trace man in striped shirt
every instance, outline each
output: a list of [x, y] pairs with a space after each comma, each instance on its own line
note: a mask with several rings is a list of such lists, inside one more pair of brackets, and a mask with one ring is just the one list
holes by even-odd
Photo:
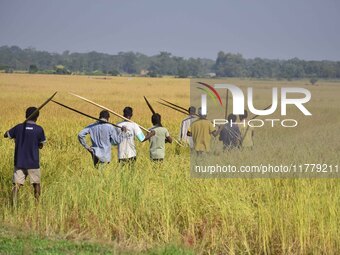
[[194, 106], [190, 106], [188, 110], [189, 114], [188, 117], [183, 120], [181, 124], [180, 132], [179, 136], [179, 140], [189, 145], [190, 148], [193, 148], [193, 138], [187, 135], [189, 129], [191, 125], [197, 118], [195, 114], [196, 113], [196, 109]]

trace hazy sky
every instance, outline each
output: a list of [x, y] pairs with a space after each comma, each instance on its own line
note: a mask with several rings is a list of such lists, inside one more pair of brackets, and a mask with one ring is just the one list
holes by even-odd
[[113, 54], [123, 51], [133, 51], [153, 55], [165, 50], [178, 56], [189, 57], [204, 57], [215, 59], [218, 51], [240, 53], [247, 58], [255, 57], [288, 59], [294, 57], [310, 60], [319, 60], [323, 59], [340, 60], [340, 0], [212, 0], [208, 1], [192, 0], [75, 0], [0, 0], [0, 45], [16, 45], [22, 47], [33, 47], [39, 50], [45, 50], [53, 52], [62, 52], [67, 49], [73, 52], [87, 52], [93, 50]]

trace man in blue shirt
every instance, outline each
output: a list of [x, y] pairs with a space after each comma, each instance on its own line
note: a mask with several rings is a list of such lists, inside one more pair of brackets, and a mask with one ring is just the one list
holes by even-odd
[[42, 127], [36, 124], [39, 114], [38, 110], [32, 117], [31, 115], [38, 109], [34, 107], [29, 107], [26, 111], [26, 120], [29, 116], [31, 118], [23, 123], [17, 125], [5, 133], [4, 136], [6, 138], [14, 139], [15, 141], [14, 166], [13, 185], [13, 190], [12, 192], [14, 205], [16, 205], [17, 199], [17, 195], [19, 187], [23, 185], [27, 176], [30, 176], [30, 181], [34, 188], [34, 194], [37, 201], [40, 195], [40, 173], [39, 150], [43, 148], [43, 145], [46, 141], [44, 131]]
[[[117, 145], [121, 143], [123, 138], [123, 134], [126, 130], [125, 126], [120, 130], [108, 122], [110, 115], [108, 111], [104, 110], [100, 112], [99, 120], [101, 120], [94, 123], [86, 127], [86, 128], [79, 132], [78, 139], [82, 146], [90, 152], [92, 156], [94, 165], [97, 167], [99, 163], [110, 163], [111, 159], [111, 149], [112, 145]], [[89, 134], [91, 138], [92, 146], [87, 145], [85, 137]]]

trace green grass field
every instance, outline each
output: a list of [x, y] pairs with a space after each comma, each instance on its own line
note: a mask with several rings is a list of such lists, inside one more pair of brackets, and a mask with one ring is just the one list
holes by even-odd
[[0, 255], [17, 255], [22, 254], [29, 255], [33, 254], [40, 255], [77, 254], [87, 255], [98, 254], [119, 254], [128, 255], [132, 254], [149, 255], [171, 255], [169, 254], [189, 255], [194, 253], [184, 248], [178, 248], [173, 245], [169, 245], [165, 247], [152, 249], [146, 252], [139, 252], [132, 250], [128, 251], [125, 249], [120, 249], [119, 245], [113, 244], [93, 242], [89, 241], [65, 240], [60, 237], [48, 238], [32, 234], [23, 233], [18, 230], [1, 227], [0, 230]]
[[[101, 171], [94, 169], [88, 154], [80, 145], [77, 139], [77, 133], [92, 121], [51, 104], [42, 110], [38, 123], [44, 127], [48, 142], [41, 152], [42, 192], [40, 204], [35, 206], [32, 189], [27, 182], [20, 191], [18, 208], [14, 210], [10, 205], [14, 142], [0, 138], [0, 225], [6, 226], [0, 236], [0, 253], [17, 254], [26, 249], [33, 254], [50, 249], [50, 254], [102, 253], [169, 252], [164, 254], [183, 254], [187, 252], [198, 254], [338, 254], [340, 250], [339, 230], [340, 222], [340, 179], [195, 179], [190, 177], [189, 149], [167, 144], [165, 163], [159, 164], [150, 163], [147, 144], [137, 144], [138, 160], [134, 168], [122, 167], [113, 162]], [[24, 119], [24, 111], [28, 106], [40, 104], [55, 91], [58, 90], [57, 100], [93, 115], [98, 115], [99, 109], [78, 100], [66, 93], [72, 91], [109, 107], [120, 113], [125, 105], [131, 105], [135, 110], [134, 120], [146, 127], [150, 127], [150, 113], [143, 100], [143, 94], [153, 103], [159, 98], [165, 98], [181, 105], [189, 105], [189, 80], [116, 77], [111, 80], [100, 80], [77, 76], [61, 76], [10, 74], [0, 74], [1, 105], [0, 110], [1, 134]], [[292, 110], [292, 115], [301, 121], [297, 128], [288, 130], [281, 128], [264, 128], [256, 132], [254, 151], [233, 151], [224, 156], [233, 164], [244, 162], [255, 164], [262, 162], [275, 163], [318, 163], [339, 164], [340, 152], [339, 135], [340, 121], [339, 112], [340, 82], [319, 81], [319, 86], [308, 86], [306, 81], [269, 81], [232, 79], [228, 82], [244, 87], [252, 85], [265, 93], [273, 86], [289, 86], [306, 87], [312, 91], [312, 100], [307, 106], [314, 115], [310, 118], [302, 119], [298, 111]], [[180, 121], [185, 116], [155, 104], [171, 134], [177, 138]], [[268, 103], [257, 95], [256, 102], [261, 106]], [[37, 243], [38, 250], [28, 243]], [[118, 157], [113, 148], [113, 159]], [[118, 123], [118, 117], [111, 120]], [[61, 240], [54, 241], [57, 236]]]

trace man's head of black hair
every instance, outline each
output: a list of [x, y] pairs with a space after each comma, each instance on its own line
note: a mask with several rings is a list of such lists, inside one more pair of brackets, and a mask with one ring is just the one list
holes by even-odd
[[196, 113], [196, 108], [194, 106], [190, 106], [188, 110], [189, 114], [192, 115]]
[[157, 113], [155, 113], [154, 115], [153, 113], [151, 120], [153, 125], [157, 125], [161, 126], [161, 115]]
[[243, 120], [248, 118], [248, 111], [246, 110], [244, 110], [244, 114], [240, 115], [239, 116], [240, 120], [243, 121]]
[[29, 118], [28, 120], [34, 121], [38, 121], [37, 120], [39, 116], [39, 111], [35, 111], [38, 109], [35, 107], [30, 107], [26, 109], [26, 119]]
[[127, 118], [131, 118], [133, 115], [133, 109], [130, 107], [128, 106], [124, 108], [123, 113], [124, 117]]
[[99, 118], [102, 119], [109, 120], [110, 116], [109, 112], [106, 110], [102, 110], [100, 113]]
[[235, 123], [237, 119], [237, 116], [233, 114], [229, 114], [228, 116], [228, 120], [229, 124], [230, 122]]

